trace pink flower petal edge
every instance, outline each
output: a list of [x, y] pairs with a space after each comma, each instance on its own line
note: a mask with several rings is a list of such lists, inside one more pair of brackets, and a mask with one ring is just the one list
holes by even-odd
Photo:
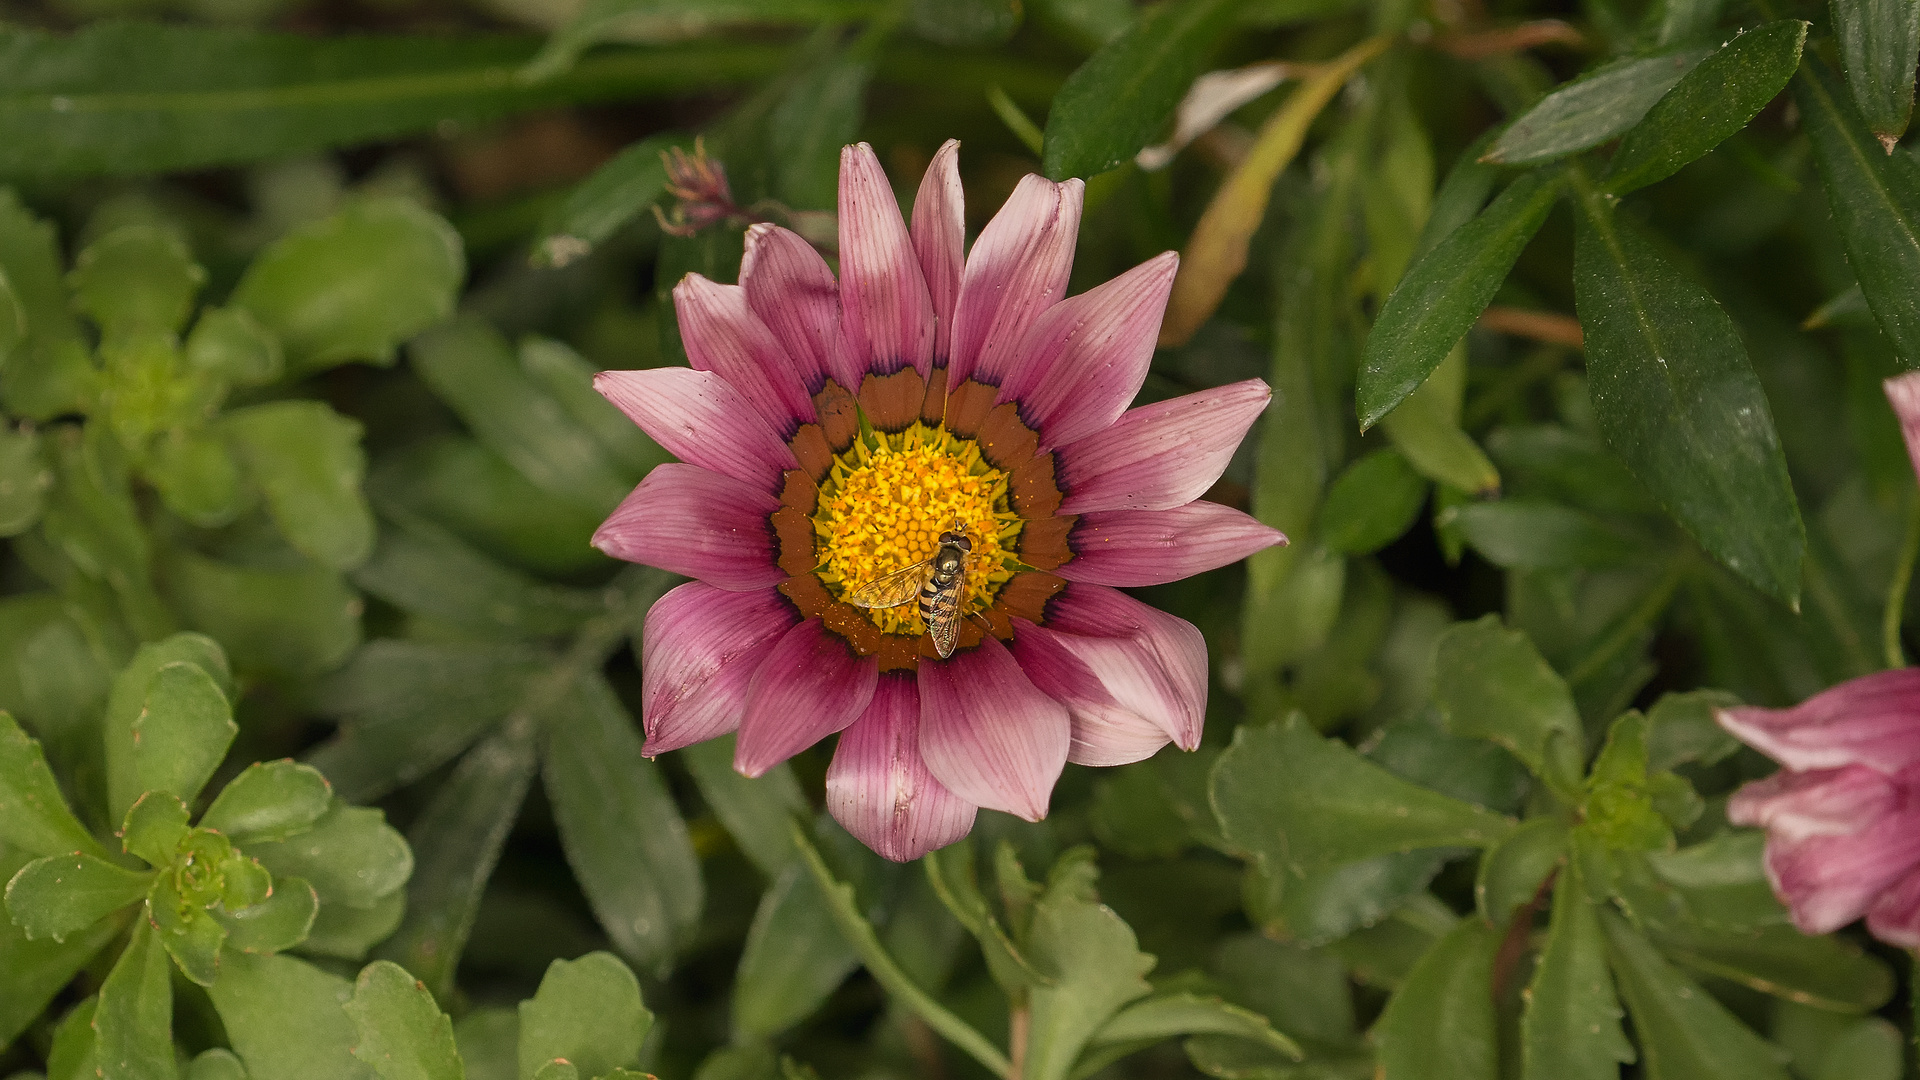
[[686, 582], [663, 595], [648, 611], [642, 632], [642, 719], [647, 741], [644, 752], [651, 757], [737, 730], [749, 684], [769, 652], [798, 620], [790, 604], [777, 591], [729, 592], [698, 582]]
[[842, 151], [839, 191], [840, 292], [843, 339], [855, 371], [887, 374], [912, 366], [924, 377], [931, 371], [935, 329], [932, 303], [908, 231], [891, 188], [870, 146], [861, 142]]
[[767, 519], [780, 504], [774, 496], [730, 477], [688, 464], [666, 463], [655, 467], [596, 531], [591, 544], [614, 558], [651, 565], [733, 591], [764, 589], [778, 584], [787, 577], [774, 562], [774, 543]]
[[1901, 427], [1903, 438], [1916, 474], [1920, 474], [1920, 370], [1884, 380], [1883, 385], [1884, 392]]
[[1766, 848], [1765, 868], [1776, 893], [1787, 903], [1796, 926], [1807, 934], [1827, 934], [1861, 917], [1884, 891], [1904, 876], [1920, 868], [1920, 831], [1905, 814], [1889, 814], [1872, 821], [1858, 832], [1840, 836], [1820, 836], [1794, 842], [1771, 836]]
[[1065, 495], [1060, 512], [1076, 514], [1115, 509], [1161, 510], [1183, 505], [1201, 497], [1221, 475], [1252, 424], [1271, 400], [1271, 390], [1258, 378], [1131, 409], [1108, 428], [1056, 449], [1056, 473]]
[[732, 386], [715, 373], [682, 368], [661, 368], [644, 370], [602, 372], [595, 376], [593, 387], [664, 448], [683, 461], [772, 492], [779, 491], [781, 470], [799, 467], [789, 447]]
[[1735, 707], [1716, 711], [1716, 719], [1727, 731], [1789, 768], [1800, 770], [1832, 768], [1858, 763], [1892, 774], [1920, 760], [1920, 668], [1905, 668], [1868, 675], [1839, 684], [1790, 708]]
[[967, 802], [1037, 821], [1045, 816], [1053, 787], [1066, 762], [1071, 726], [1067, 708], [1035, 688], [1010, 651], [996, 639], [987, 637], [973, 650], [958, 653], [943, 663], [922, 663], [917, 671], [921, 710], [920, 749], [929, 770], [949, 790]]
[[1788, 843], [1817, 836], [1844, 835], [1858, 830], [1864, 822], [1876, 819], [1894, 808], [1899, 799], [1893, 783], [1887, 776], [1864, 766], [1852, 765], [1843, 768], [1802, 772], [1783, 770], [1770, 777], [1743, 785], [1729, 800], [1725, 813], [1732, 824], [1766, 828], [1774, 836]]
[[951, 352], [952, 326], [964, 265], [964, 194], [958, 170], [959, 140], [949, 140], [936, 152], [924, 176], [913, 205], [909, 233], [929, 295], [936, 326], [934, 357], [936, 363], [947, 363]]
[[1065, 299], [1084, 199], [1084, 182], [1074, 178], [1058, 184], [1029, 173], [984, 229], [967, 258], [954, 317], [950, 374], [953, 384], [970, 377], [998, 385], [1014, 369], [1023, 336], [1045, 310]]
[[728, 382], [767, 419], [784, 440], [800, 425], [817, 419], [801, 370], [760, 317], [752, 311], [743, 287], [718, 284], [698, 274], [688, 274], [673, 290], [676, 314], [690, 364], [695, 370], [713, 371]]
[[907, 862], [961, 839], [972, 829], [977, 807], [951, 793], [928, 769], [919, 751], [920, 701], [914, 678], [901, 672], [881, 676], [868, 707], [840, 736], [826, 778], [826, 801], [829, 812], [843, 827], [877, 853], [895, 862]]
[[840, 338], [839, 286], [829, 266], [813, 246], [791, 230], [759, 222], [748, 228], [739, 279], [749, 307], [766, 325], [786, 351], [808, 394], [819, 392], [827, 376], [849, 387], [857, 385], [857, 375], [845, 355]]
[[799, 622], [774, 646], [754, 676], [744, 704], [734, 762], [736, 771], [753, 778], [852, 723], [869, 705], [877, 683], [877, 661], [856, 656], [843, 638], [825, 629], [818, 617]]
[[1068, 537], [1076, 558], [1058, 568], [1057, 573], [1070, 581], [1125, 587], [1139, 587], [1167, 583], [1233, 563], [1258, 551], [1287, 542], [1285, 535], [1238, 510], [1215, 503], [1198, 501], [1168, 510], [1114, 510], [1083, 514]]

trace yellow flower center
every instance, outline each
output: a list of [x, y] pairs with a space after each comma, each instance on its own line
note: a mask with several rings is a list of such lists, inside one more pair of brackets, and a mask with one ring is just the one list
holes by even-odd
[[[822, 558], [816, 573], [836, 596], [934, 557], [942, 532], [963, 532], [973, 544], [967, 563], [967, 594], [961, 599], [963, 613], [985, 609], [1019, 564], [1015, 549], [1023, 522], [1010, 508], [1006, 474], [986, 463], [974, 441], [917, 423], [896, 435], [867, 429], [838, 457], [822, 485], [813, 524]], [[917, 636], [926, 631], [916, 603], [911, 600], [893, 608], [863, 610], [883, 632]]]

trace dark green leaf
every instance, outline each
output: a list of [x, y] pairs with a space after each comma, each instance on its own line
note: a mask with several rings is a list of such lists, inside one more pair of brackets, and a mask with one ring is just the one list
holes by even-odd
[[92, 1024], [95, 1033], [98, 1075], [103, 1080], [173, 1080], [178, 1075], [171, 1032], [173, 995], [168, 958], [145, 920], [136, 920], [132, 938], [102, 985]]
[[1400, 405], [1438, 367], [1492, 299], [1532, 236], [1539, 230], [1561, 189], [1561, 177], [1549, 169], [1522, 174], [1472, 220], [1452, 231], [1413, 263], [1387, 300], [1367, 338], [1356, 390], [1356, 408], [1363, 429], [1373, 426]]
[[549, 967], [535, 996], [519, 1006], [519, 1061], [521, 1080], [529, 1080], [543, 1063], [560, 1058], [576, 1065], [584, 1077], [600, 1077], [611, 1070], [635, 1064], [654, 1016], [643, 1004], [639, 984], [631, 970], [612, 954], [595, 951], [572, 961], [556, 960]]
[[1490, 991], [1494, 955], [1500, 939], [1498, 933], [1474, 917], [1463, 918], [1426, 953], [1391, 999], [1370, 1033], [1378, 1051], [1380, 1080], [1493, 1080], [1499, 1074], [1493, 997]]
[[1488, 739], [1508, 749], [1566, 800], [1577, 800], [1584, 756], [1584, 737], [1578, 712], [1566, 684], [1540, 656], [1524, 632], [1503, 628], [1498, 617], [1489, 615], [1473, 623], [1457, 625], [1442, 636], [1437, 647], [1435, 696], [1449, 730], [1458, 735]]
[[1610, 163], [1604, 187], [1619, 196], [1664, 179], [1746, 126], [1787, 84], [1797, 67], [1808, 24], [1798, 20], [1779, 20], [1735, 36], [1686, 75], [1626, 135]]
[[[41, 514], [46, 492], [53, 479], [40, 450], [40, 439], [31, 431], [0, 428], [0, 537], [19, 535], [36, 523]], [[0, 357], [0, 370], [4, 370], [4, 357]]]
[[445, 530], [421, 518], [407, 516], [383, 536], [370, 561], [353, 573], [354, 582], [370, 593], [407, 611], [426, 615], [477, 634], [513, 638], [565, 633], [606, 608], [598, 592], [551, 586], [486, 558]]
[[344, 1006], [360, 1036], [352, 1051], [355, 1057], [372, 1067], [382, 1080], [462, 1080], [465, 1074], [455, 1043], [452, 1024], [423, 986], [398, 965], [379, 960], [360, 971], [352, 1000]]
[[360, 490], [365, 471], [365, 456], [360, 445], [362, 425], [318, 401], [281, 401], [243, 408], [226, 414], [221, 423], [254, 480], [265, 493], [269, 513], [289, 544], [322, 565], [337, 570], [350, 570], [366, 560], [373, 546], [374, 528], [371, 512]]
[[184, 551], [175, 551], [165, 567], [167, 593], [189, 623], [218, 640], [241, 670], [288, 675], [315, 675], [338, 666], [359, 643], [362, 601], [338, 573], [316, 566], [291, 569], [265, 569], [214, 560]]
[[1636, 1057], [1622, 1030], [1620, 1009], [1606, 961], [1606, 941], [1596, 906], [1589, 900], [1576, 862], [1565, 866], [1555, 890], [1547, 939], [1528, 990], [1522, 1024], [1523, 1077], [1527, 1080], [1618, 1080], [1619, 1063], [1632, 1063]]
[[305, 226], [280, 239], [257, 258], [236, 287], [230, 303], [253, 316], [283, 343], [288, 367], [298, 374], [349, 361], [391, 363], [397, 344], [448, 315], [467, 269], [459, 236], [442, 218], [402, 198], [369, 198], [352, 202], [331, 216]]
[[535, 248], [535, 259], [545, 266], [559, 267], [583, 256], [657, 203], [664, 191], [667, 177], [662, 155], [672, 147], [690, 147], [691, 140], [681, 135], [655, 135], [634, 143], [574, 187], [559, 206], [543, 221]]
[[1396, 540], [1413, 524], [1426, 500], [1429, 485], [1407, 462], [1404, 456], [1393, 450], [1375, 451], [1353, 462], [1333, 483], [1322, 506], [1319, 525], [1323, 541], [1331, 548], [1349, 555], [1368, 554]]
[[1920, 278], [1920, 160], [1909, 154], [1881, 152], [1826, 62], [1809, 56], [1796, 83], [1796, 95], [1837, 230], [1871, 311], [1906, 367], [1920, 367], [1920, 294], [1911, 284]]
[[309, 883], [298, 877], [286, 877], [275, 880], [272, 894], [258, 903], [232, 911], [214, 911], [215, 916], [227, 932], [226, 947], [248, 953], [275, 953], [295, 947], [306, 940], [314, 923], [319, 906], [317, 894]]
[[743, 776], [732, 768], [735, 739], [730, 735], [689, 746], [679, 755], [705, 799], [744, 855], [771, 881], [791, 862], [794, 854], [790, 838], [790, 818], [807, 813], [807, 802], [788, 764], [782, 763], [756, 779]]
[[97, 1038], [92, 1024], [100, 997], [96, 994], [87, 998], [69, 1012], [56, 1028], [48, 1056], [48, 1080], [95, 1080], [100, 1074], [97, 1052]]
[[1089, 1047], [1120, 1043], [1153, 1042], [1187, 1034], [1214, 1034], [1231, 1036], [1259, 1043], [1281, 1054], [1298, 1059], [1305, 1055], [1298, 1044], [1277, 1030], [1262, 1015], [1218, 999], [1187, 992], [1150, 998], [1124, 1008], [1104, 1024], [1089, 1041]]
[[142, 898], [155, 876], [150, 872], [132, 872], [89, 855], [76, 853], [41, 858], [29, 863], [12, 876], [5, 889], [5, 906], [14, 923], [31, 939], [46, 938], [62, 941]]
[[849, 53], [830, 56], [798, 75], [768, 118], [768, 152], [772, 160], [775, 196], [792, 207], [825, 211], [837, 206], [840, 149], [856, 140], [865, 108], [867, 87], [872, 74], [872, 62]]
[[1739, 704], [1737, 699], [1723, 691], [1701, 690], [1663, 695], [1648, 713], [1648, 768], [1653, 771], [1664, 771], [1690, 761], [1711, 766], [1739, 749], [1739, 741], [1714, 720], [1714, 710]]
[[399, 891], [414, 871], [414, 857], [408, 842], [386, 822], [383, 812], [375, 808], [347, 806], [336, 797], [329, 810], [308, 829], [281, 841], [255, 841], [247, 847], [247, 854], [259, 860], [275, 877], [300, 877], [310, 882], [324, 903], [366, 908]]
[[564, 342], [530, 335], [520, 341], [518, 353], [519, 364], [528, 377], [555, 400], [576, 425], [587, 431], [598, 443], [610, 462], [628, 479], [636, 482], [656, 465], [673, 459], [668, 453], [593, 387], [597, 368]]
[[1565, 857], [1568, 840], [1567, 822], [1555, 815], [1529, 819], [1503, 841], [1488, 850], [1480, 860], [1475, 883], [1476, 905], [1483, 919], [1495, 925], [1504, 925], [1514, 916], [1516, 909], [1532, 901]]
[[524, 69], [520, 82], [537, 87], [579, 80], [581, 65], [577, 60], [588, 47], [605, 40], [670, 40], [730, 25], [766, 24], [775, 26], [843, 21], [872, 15], [876, 5], [872, 0], [589, 0], [564, 26], [560, 27]]
[[229, 782], [203, 814], [200, 824], [228, 835], [238, 844], [285, 839], [310, 829], [328, 809], [332, 799], [331, 787], [315, 768], [286, 760], [254, 763]]
[[1104, 45], [1067, 80], [1053, 100], [1047, 123], [1042, 169], [1051, 180], [1098, 175], [1122, 163], [1158, 137], [1218, 40], [1230, 26], [1236, 5], [1225, 0], [1178, 0], [1143, 12], [1129, 27]]
[[829, 901], [805, 866], [790, 857], [786, 867], [763, 894], [745, 943], [731, 993], [732, 1026], [736, 1039], [751, 1041], [774, 1038], [817, 1011], [859, 963], [859, 955], [837, 930]]
[[1017, 0], [911, 0], [908, 9], [908, 22], [914, 33], [936, 44], [953, 47], [975, 47], [1002, 43], [1018, 29], [1023, 7]]
[[1711, 996], [1672, 967], [1645, 938], [1612, 912], [1602, 912], [1610, 963], [1633, 1022], [1648, 1080], [1788, 1080], [1779, 1051], [1755, 1035]]
[[1510, 124], [1482, 160], [1511, 165], [1542, 162], [1594, 146], [1630, 129], [1710, 51], [1705, 49], [1690, 49], [1656, 56], [1621, 58], [1555, 90]]
[[1599, 194], [1586, 193], [1577, 223], [1574, 277], [1576, 304], [1585, 332], [1589, 383], [1596, 420], [1608, 443], [1677, 520], [1707, 551], [1752, 584], [1790, 606], [1797, 605], [1805, 540], [1799, 512], [1766, 399], [1735, 326], [1716, 302], [1672, 264], [1636, 226], [1616, 216]]
[[36, 856], [78, 851], [104, 857], [108, 854], [71, 812], [46, 761], [38, 741], [28, 737], [11, 715], [0, 710], [0, 841]]
[[929, 881], [942, 903], [979, 943], [989, 972], [1010, 997], [1021, 994], [1047, 978], [1033, 968], [981, 891], [975, 871], [973, 842], [964, 840], [922, 857]]
[[620, 951], [638, 965], [665, 968], [679, 946], [688, 942], [699, 920], [704, 896], [699, 864], [659, 766], [642, 757], [642, 738], [612, 689], [600, 678], [587, 678], [559, 707], [549, 727], [541, 777], [569, 863], [598, 919]]
[[207, 275], [177, 231], [149, 224], [128, 224], [115, 229], [93, 240], [80, 253], [68, 278], [76, 309], [87, 315], [109, 336], [138, 331], [172, 333], [182, 326]]
[[219, 765], [238, 730], [229, 703], [219, 684], [204, 668], [190, 661], [177, 661], [162, 665], [149, 680], [143, 710], [132, 725], [134, 751], [126, 772], [116, 774], [132, 784], [130, 790], [116, 785], [116, 793], [166, 791], [186, 800], [194, 799]]
[[169, 866], [174, 860], [180, 846], [190, 835], [190, 812], [185, 802], [173, 794], [162, 791], [148, 791], [138, 798], [124, 820], [121, 831], [123, 849], [157, 868]]
[[1493, 564], [1507, 568], [1534, 567], [1593, 567], [1614, 565], [1630, 560], [1637, 552], [1633, 544], [1605, 526], [1599, 519], [1574, 509], [1543, 500], [1509, 499], [1471, 503], [1443, 513], [1441, 522], [1459, 529], [1466, 542]]
[[[62, 989], [66, 988], [79, 970], [124, 929], [124, 919], [105, 919], [80, 932], [69, 935], [65, 941], [31, 940], [10, 918], [0, 917], [0, 1045], [8, 1044], [29, 1027]], [[0, 874], [9, 878], [31, 859], [22, 852], [0, 850]]]
[[1833, 24], [1849, 86], [1862, 118], [1891, 154], [1896, 140], [1905, 132], [1912, 111], [1915, 89], [1916, 57], [1920, 52], [1920, 7], [1895, 0], [1832, 0]]
[[368, 907], [353, 907], [342, 904], [322, 904], [300, 948], [303, 953], [358, 961], [364, 959], [369, 951], [395, 933], [404, 916], [406, 896], [404, 890], [398, 890]]
[[1777, 925], [1736, 932], [1676, 927], [1654, 933], [1654, 940], [1668, 957], [1696, 971], [1732, 980], [1797, 1003], [1843, 1012], [1871, 1012], [1887, 1002], [1896, 988], [1893, 974], [1882, 960], [1861, 951], [1856, 945], [1831, 936], [1807, 936], [1788, 926]]
[[292, 956], [228, 952], [222, 959], [220, 977], [207, 989], [232, 1047], [245, 1064], [250, 1077], [299, 1077], [303, 1080], [370, 1080], [373, 1072], [352, 1057], [351, 1049], [359, 1040], [359, 1032], [343, 1006], [352, 998], [353, 984]]

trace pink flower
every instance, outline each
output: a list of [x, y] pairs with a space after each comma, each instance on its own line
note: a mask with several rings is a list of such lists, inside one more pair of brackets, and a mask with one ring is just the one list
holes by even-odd
[[[1128, 411], [1145, 377], [1177, 261], [1170, 252], [1080, 296], [1065, 296], [1081, 209], [1082, 183], [1027, 176], [966, 254], [955, 141], [934, 156], [907, 223], [869, 146], [844, 149], [839, 194], [840, 280], [800, 236], [769, 224], [750, 229], [738, 287], [689, 275], [674, 291], [690, 367], [602, 373], [596, 387], [683, 463], [656, 467], [594, 536], [602, 551], [696, 578], [658, 600], [645, 622], [642, 656], [647, 753], [657, 754], [738, 730], [736, 769], [754, 777], [832, 733], [841, 734], [827, 780], [827, 806], [843, 825], [880, 854], [903, 862], [964, 837], [982, 805], [1040, 820], [1065, 761], [1105, 765], [1142, 760], [1170, 741], [1191, 750], [1199, 741], [1208, 676], [1204, 642], [1198, 630], [1115, 589], [1170, 581], [1233, 562], [1285, 538], [1239, 511], [1196, 499], [1215, 481], [1270, 394], [1256, 379]], [[888, 608], [851, 605], [854, 591], [935, 556], [949, 530], [970, 543], [953, 652], [942, 658], [914, 599]]]

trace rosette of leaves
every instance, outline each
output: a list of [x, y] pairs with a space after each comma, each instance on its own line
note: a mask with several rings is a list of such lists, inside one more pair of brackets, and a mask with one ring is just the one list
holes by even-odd
[[343, 805], [318, 770], [288, 760], [254, 763], [232, 776], [195, 819], [191, 809], [219, 768], [237, 731], [229, 703], [232, 684], [223, 652], [203, 635], [181, 634], [142, 648], [113, 684], [101, 726], [104, 781], [103, 819], [121, 823], [109, 842], [89, 829], [62, 792], [39, 747], [8, 714], [0, 712], [0, 858], [10, 876], [4, 898], [10, 925], [0, 929], [0, 1037], [10, 1038], [104, 948], [132, 928], [75, 1037], [100, 1054], [100, 1075], [150, 1075], [141, 1064], [172, 1063], [170, 961], [189, 980], [206, 988], [244, 1059], [256, 1026], [247, 1006], [267, 983], [283, 987], [303, 976], [261, 966], [261, 959], [301, 946], [321, 954], [357, 956], [393, 930], [412, 863], [407, 844], [378, 811]]

